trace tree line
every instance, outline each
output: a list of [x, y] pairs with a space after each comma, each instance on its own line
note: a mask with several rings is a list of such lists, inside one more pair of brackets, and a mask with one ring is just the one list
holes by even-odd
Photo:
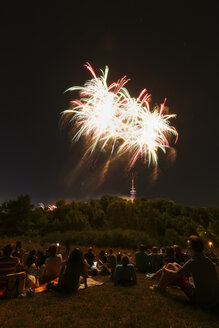
[[141, 242], [148, 244], [167, 245], [175, 243], [185, 243], [187, 237], [192, 234], [196, 234], [206, 239], [210, 239], [219, 245], [219, 209], [215, 208], [184, 206], [178, 204], [171, 200], [161, 198], [148, 200], [145, 197], [137, 198], [133, 201], [121, 198], [116, 196], [105, 194], [99, 199], [90, 200], [89, 202], [79, 201], [73, 201], [67, 204], [64, 200], [58, 200], [56, 203], [57, 208], [51, 211], [47, 208], [36, 207], [32, 204], [30, 195], [19, 195], [17, 199], [4, 202], [0, 205], [0, 236], [25, 236], [33, 238], [36, 237], [60, 240], [64, 241], [68, 239], [79, 244], [97, 244], [97, 246], [116, 246], [121, 247], [127, 245], [127, 247], [135, 247]]

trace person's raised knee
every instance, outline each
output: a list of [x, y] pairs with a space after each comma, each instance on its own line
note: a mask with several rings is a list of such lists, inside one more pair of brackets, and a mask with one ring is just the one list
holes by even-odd
[[173, 268], [173, 264], [172, 263], [168, 263], [166, 266], [167, 269], [172, 269]]

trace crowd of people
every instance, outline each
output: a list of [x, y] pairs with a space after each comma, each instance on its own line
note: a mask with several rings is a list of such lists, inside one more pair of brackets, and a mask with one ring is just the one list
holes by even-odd
[[[112, 282], [116, 285], [120, 285], [127, 286], [137, 284], [137, 279], [136, 272], [145, 274], [145, 278], [157, 283], [149, 287], [154, 291], [163, 293], [168, 285], [172, 285], [182, 289], [192, 303], [214, 305], [218, 300], [219, 288], [218, 277], [216, 267], [218, 260], [216, 256], [212, 257], [212, 252], [210, 257], [208, 253], [204, 253], [204, 245], [201, 239], [197, 236], [190, 236], [187, 242], [187, 249], [184, 253], [179, 245], [169, 246], [159, 249], [155, 246], [150, 249], [146, 249], [145, 245], [141, 244], [134, 254], [128, 253], [114, 252], [113, 248], [107, 251], [101, 250], [97, 255], [91, 247], [83, 254], [80, 248], [75, 248], [70, 252], [71, 245], [67, 242], [64, 254], [61, 253], [59, 244], [53, 244], [44, 252], [33, 249], [27, 253], [23, 248], [21, 242], [17, 242], [15, 248], [8, 244], [3, 249], [3, 254], [0, 253], [0, 291], [6, 288], [7, 275], [16, 272], [26, 272], [26, 288], [34, 289], [45, 283], [48, 290], [68, 292], [76, 291], [81, 283], [87, 288], [87, 278], [102, 275], [108, 275]], [[58, 277], [57, 283], [52, 282]]]

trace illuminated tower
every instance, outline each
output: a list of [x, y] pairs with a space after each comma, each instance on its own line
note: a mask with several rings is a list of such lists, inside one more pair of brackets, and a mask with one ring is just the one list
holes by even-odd
[[134, 177], [132, 172], [132, 187], [130, 191], [130, 197], [132, 201], [134, 200], [136, 195], [136, 191], [134, 185]]

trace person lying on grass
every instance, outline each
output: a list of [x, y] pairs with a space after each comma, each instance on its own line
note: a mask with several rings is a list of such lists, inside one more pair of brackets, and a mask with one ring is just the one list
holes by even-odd
[[[191, 259], [189, 260], [182, 266], [176, 263], [170, 263], [163, 268], [158, 284], [150, 287], [153, 291], [163, 292], [167, 286], [173, 283], [177, 284], [187, 296], [191, 302], [201, 305], [205, 305], [209, 306], [217, 304], [218, 298], [219, 285], [218, 278], [216, 268], [212, 261], [203, 254], [204, 249], [204, 245], [201, 239], [197, 236], [191, 235], [187, 241], [188, 249], [191, 254]], [[193, 281], [195, 283], [191, 283], [188, 277], [189, 274], [192, 275]]]
[[128, 256], [124, 255], [122, 259], [122, 264], [117, 264], [113, 276], [113, 278], [115, 285], [130, 285], [135, 284], [137, 283], [136, 274], [135, 268], [133, 264], [129, 263], [129, 261]]
[[75, 291], [79, 288], [80, 284], [80, 276], [82, 276], [84, 280], [85, 288], [87, 288], [88, 264], [86, 260], [85, 260], [81, 251], [79, 248], [75, 248], [71, 253], [63, 270], [59, 278], [58, 284], [48, 285], [47, 289], [51, 289], [56, 291], [71, 292]]

